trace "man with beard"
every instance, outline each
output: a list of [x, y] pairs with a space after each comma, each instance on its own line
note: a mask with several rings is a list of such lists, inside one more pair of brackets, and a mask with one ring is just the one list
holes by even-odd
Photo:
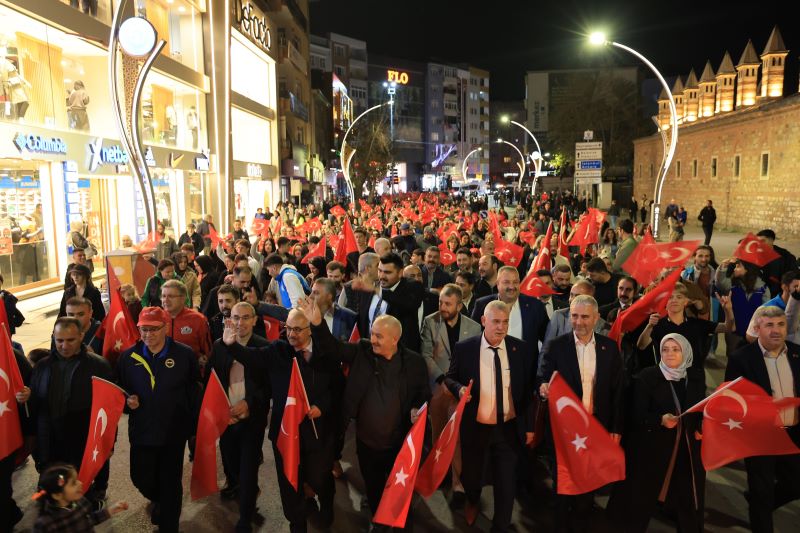
[[240, 300], [241, 296], [238, 289], [229, 284], [224, 284], [217, 289], [217, 300], [219, 311], [209, 322], [209, 327], [212, 339], [212, 341], [217, 341], [222, 338], [223, 331], [225, 326], [225, 321], [230, 318], [232, 309]]
[[482, 255], [478, 262], [478, 272], [480, 279], [475, 286], [474, 293], [475, 298], [477, 299], [497, 293], [497, 277], [499, 268], [502, 266], [502, 262], [494, 255]]

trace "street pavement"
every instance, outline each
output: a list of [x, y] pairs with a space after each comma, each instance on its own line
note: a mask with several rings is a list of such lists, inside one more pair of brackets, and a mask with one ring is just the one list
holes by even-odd
[[[747, 532], [747, 504], [742, 494], [746, 486], [746, 475], [742, 461], [708, 473], [706, 487], [706, 532]], [[123, 416], [120, 422], [118, 442], [111, 463], [109, 502], [126, 500], [131, 508], [96, 528], [100, 532], [129, 532], [153, 530], [145, 509], [147, 502], [132, 485], [129, 474], [129, 445], [127, 435], [127, 417]], [[369, 510], [362, 506], [363, 482], [358, 471], [352, 427], [346, 439], [343, 462], [346, 475], [336, 483], [335, 520], [332, 530], [338, 532], [367, 531], [369, 526]], [[489, 531], [492, 512], [492, 489], [488, 487], [483, 491], [482, 514], [474, 527], [467, 526], [462, 510], [452, 511], [442, 490], [426, 501], [416, 497], [412, 505], [415, 532], [435, 533], [453, 531]], [[189, 496], [191, 465], [186, 455], [184, 473], [184, 500], [181, 526], [183, 531], [195, 533], [233, 531], [238, 514], [236, 502], [223, 502], [216, 494], [193, 503]], [[19, 328], [15, 338], [26, 350], [49, 346], [49, 339], [61, 294], [54, 294], [20, 302], [20, 308], [27, 318], [25, 324]], [[271, 444], [265, 440], [264, 461], [259, 471], [261, 493], [257, 502], [259, 514], [264, 521], [255, 530], [263, 532], [283, 532], [288, 530], [288, 524], [282, 515]], [[535, 486], [515, 503], [513, 521], [517, 531], [524, 532], [552, 530], [552, 496], [547, 486]], [[31, 462], [13, 475], [14, 498], [26, 513], [15, 531], [30, 531], [35, 519], [35, 505], [29, 498], [34, 493], [38, 476]], [[796, 501], [775, 511], [775, 532], [796, 532], [800, 523], [800, 502]], [[717, 232], [712, 240], [718, 262], [729, 257], [741, 235]], [[707, 381], [712, 388], [721, 381], [725, 366], [724, 349], [722, 344], [718, 349], [719, 356], [708, 360], [706, 369]], [[649, 531], [666, 532], [675, 529], [665, 517], [658, 517], [651, 522]], [[797, 254], [800, 250], [800, 241], [777, 241], [779, 245]], [[685, 237], [689, 240], [704, 238], [699, 229], [689, 228]], [[607, 500], [607, 496], [597, 496], [597, 503], [602, 508]], [[220, 485], [224, 485], [224, 476], [218, 459]], [[597, 519], [603, 519], [598, 510]]]

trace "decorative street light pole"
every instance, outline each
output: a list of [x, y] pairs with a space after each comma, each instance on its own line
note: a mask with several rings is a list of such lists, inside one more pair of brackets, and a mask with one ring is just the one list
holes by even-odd
[[467, 171], [466, 167], [467, 165], [467, 161], [471, 156], [473, 154], [482, 150], [483, 149], [479, 147], [474, 149], [467, 154], [462, 163], [462, 176], [465, 182], [466, 182], [467, 178]]
[[649, 67], [659, 80], [669, 100], [671, 134], [666, 155], [662, 160], [662, 166], [656, 180], [654, 195], [654, 201], [651, 215], [652, 233], [656, 239], [659, 233], [660, 203], [664, 181], [676, 149], [678, 137], [677, 113], [674, 98], [671, 91], [664, 78], [654, 65], [645, 57], [635, 50], [619, 43], [607, 40], [604, 34], [600, 32], [590, 34], [590, 43], [594, 45], [610, 45], [626, 51], [639, 59]]
[[519, 127], [525, 131], [532, 139], [536, 146], [536, 151], [530, 154], [531, 159], [533, 162], [535, 173], [532, 185], [531, 194], [535, 193], [537, 182], [541, 168], [542, 163], [541, 148], [535, 136], [526, 126], [519, 122], [512, 120], [507, 116], [501, 117], [501, 123], [510, 123]]
[[[379, 108], [385, 105], [393, 106], [394, 100], [392, 99], [387, 102], [376, 105], [366, 110], [353, 120], [343, 137], [340, 152], [341, 156], [344, 156], [344, 151], [347, 137], [357, 122], [364, 116], [370, 112]], [[343, 175], [350, 191], [351, 201], [355, 205], [354, 191], [349, 172], [349, 165], [356, 151], [354, 148], [345, 158], [343, 169]]]

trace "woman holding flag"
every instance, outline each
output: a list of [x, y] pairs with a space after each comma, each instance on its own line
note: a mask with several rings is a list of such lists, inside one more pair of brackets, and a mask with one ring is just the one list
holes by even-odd
[[645, 368], [634, 379], [633, 413], [629, 421], [631, 427], [625, 438], [627, 479], [616, 486], [608, 507], [612, 519], [625, 532], [645, 532], [658, 503], [664, 504], [675, 516], [678, 531], [702, 533], [703, 529], [705, 471], [700, 458], [700, 426], [702, 414], [696, 413], [681, 416], [684, 411], [703, 399], [705, 391], [703, 382], [687, 379], [687, 369], [692, 366], [693, 354], [690, 342], [681, 334], [671, 333], [664, 336], [660, 343], [660, 361], [658, 366]]

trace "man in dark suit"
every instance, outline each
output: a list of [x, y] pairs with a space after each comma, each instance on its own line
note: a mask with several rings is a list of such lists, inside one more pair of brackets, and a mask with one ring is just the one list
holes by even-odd
[[481, 321], [485, 329], [483, 334], [458, 343], [454, 350], [454, 357], [445, 379], [446, 386], [455, 398], [461, 398], [466, 392], [466, 387], [471, 381], [473, 387], [463, 415], [460, 432], [463, 469], [461, 478], [466, 494], [465, 516], [469, 525], [474, 524], [478, 511], [484, 467], [488, 462], [493, 476], [495, 510], [492, 531], [505, 532], [510, 526], [516, 487], [517, 466], [524, 447], [533, 443], [533, 422], [530, 410], [533, 392], [532, 383], [533, 358], [529, 357], [530, 345], [507, 335], [510, 307], [500, 301], [492, 301], [486, 305]]
[[[762, 306], [755, 311], [752, 321], [758, 340], [734, 352], [729, 359], [725, 374], [725, 381], [731, 381], [741, 376], [760, 386], [775, 399], [800, 396], [800, 346], [786, 341], [787, 323], [785, 312], [776, 306]], [[771, 533], [773, 529], [773, 511], [787, 503], [800, 498], [800, 454], [773, 456], [757, 456], [746, 458], [745, 463], [748, 478], [750, 527], [754, 533]], [[780, 412], [781, 423], [795, 444], [800, 446], [800, 428], [797, 408], [786, 408]]]
[[[308, 299], [302, 299], [297, 306], [309, 317], [316, 350], [332, 361], [346, 363], [350, 368], [343, 399], [342, 415], [345, 420], [355, 419], [359, 468], [364, 479], [366, 495], [372, 512], [376, 512], [387, 480], [407, 433], [418, 416], [418, 409], [431, 398], [425, 361], [419, 354], [399, 344], [402, 327], [398, 319], [390, 315], [380, 315], [372, 324], [371, 340], [362, 339], [352, 344], [336, 340], [330, 333], [316, 305]], [[410, 513], [405, 529], [412, 530]]]
[[[246, 368], [233, 358], [223, 344], [221, 329], [219, 338], [214, 342], [211, 356], [207, 364], [205, 376], [206, 382], [211, 374], [210, 369], [215, 370], [231, 404], [231, 423], [220, 438], [220, 450], [227, 485], [221, 490], [221, 497], [229, 501], [238, 498], [240, 517], [236, 529], [245, 530], [252, 527], [258, 491], [258, 473], [269, 408], [269, 391], [262, 374]], [[253, 333], [254, 326], [259, 319], [250, 303], [238, 302], [229, 310], [228, 317], [236, 335], [236, 342], [243, 346], [260, 348], [269, 345], [266, 339]]]
[[336, 289], [335, 283], [331, 280], [327, 278], [318, 278], [314, 283], [311, 289], [311, 298], [315, 301], [319, 308], [332, 333], [338, 340], [347, 341], [350, 339], [355, 325], [358, 319], [358, 315], [350, 309], [339, 307], [334, 301]]
[[446, 284], [452, 282], [451, 276], [440, 267], [440, 252], [439, 248], [435, 246], [430, 246], [425, 251], [425, 266], [421, 269], [422, 273], [422, 282], [424, 287], [428, 289], [437, 291]]
[[609, 304], [601, 307], [599, 311], [601, 318], [612, 324], [619, 312], [627, 308], [634, 303], [638, 294], [638, 284], [635, 279], [629, 276], [625, 276], [618, 281], [617, 288], [617, 298]]
[[473, 272], [465, 271], [458, 271], [455, 275], [455, 284], [461, 288], [462, 292], [462, 313], [468, 317], [471, 317], [477, 300], [473, 292], [476, 281], [476, 276]]
[[[287, 341], [281, 340], [275, 341], [262, 348], [247, 348], [237, 342], [235, 328], [225, 327], [223, 335], [224, 350], [248, 369], [261, 374], [268, 381], [272, 402], [272, 414], [268, 436], [273, 443], [276, 472], [284, 515], [289, 522], [291, 531], [306, 531], [308, 513], [302, 484], [307, 483], [320, 499], [320, 523], [329, 528], [333, 521], [333, 503], [335, 487], [332, 471], [340, 410], [340, 402], [344, 381], [338, 361], [331, 358], [312, 340], [309, 321], [302, 311], [293, 308], [286, 321]], [[283, 461], [277, 446], [278, 433], [282, 427], [282, 418], [287, 405], [290, 380], [295, 358], [300, 369], [310, 406], [309, 413], [299, 426], [300, 448], [298, 490], [294, 488], [284, 474]]]
[[353, 279], [351, 286], [354, 290], [359, 291], [359, 330], [362, 338], [369, 338], [372, 324], [377, 317], [386, 314], [393, 316], [398, 319], [402, 326], [402, 333], [401, 340], [405, 346], [414, 351], [418, 351], [420, 344], [418, 311], [423, 299], [423, 286], [415, 281], [402, 278], [403, 262], [399, 255], [391, 252], [381, 258], [378, 267], [379, 286], [375, 287], [358, 278]]
[[498, 292], [497, 285], [497, 278], [499, 270], [502, 266], [502, 262], [493, 254], [487, 254], [481, 256], [478, 262], [478, 273], [480, 278], [476, 284], [474, 290], [475, 298], [481, 298]]
[[[438, 310], [439, 298], [438, 290], [424, 289], [423, 298], [422, 302], [417, 312], [418, 320], [420, 331], [422, 331], [423, 324], [425, 317]], [[413, 280], [419, 283], [423, 284], [422, 275], [423, 270], [419, 267], [415, 265], [408, 265], [403, 270], [403, 278]]]
[[[588, 412], [600, 422], [617, 443], [620, 439], [623, 421], [622, 401], [623, 397], [623, 365], [616, 343], [607, 337], [595, 333], [594, 329], [599, 317], [597, 301], [589, 295], [578, 295], [572, 301], [570, 307], [571, 332], [555, 338], [544, 348], [538, 370], [539, 394], [546, 401], [549, 390], [549, 382], [554, 372], [558, 371], [581, 401]], [[577, 496], [559, 496], [556, 508], [556, 531], [570, 531], [571, 526], [580, 531], [586, 530], [593, 501], [593, 493]], [[552, 456], [551, 464], [555, 463]]]
[[498, 272], [497, 277], [498, 294], [483, 297], [477, 301], [472, 315], [473, 320], [478, 321], [483, 316], [486, 305], [490, 302], [498, 299], [509, 305], [510, 311], [508, 335], [526, 341], [532, 350], [534, 366], [538, 360], [539, 348], [538, 343], [544, 339], [548, 323], [548, 319], [545, 307], [538, 299], [520, 293], [520, 281], [519, 274], [516, 268], [512, 266], [502, 266]]

